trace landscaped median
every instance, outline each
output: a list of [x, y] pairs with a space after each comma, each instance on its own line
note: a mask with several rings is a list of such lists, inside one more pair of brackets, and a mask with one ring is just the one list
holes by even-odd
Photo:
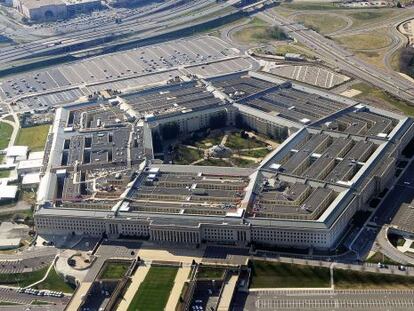
[[[26, 287], [41, 280], [45, 275], [50, 267], [46, 266], [36, 271], [31, 272], [19, 273], [14, 273], [0, 274], [0, 284], [3, 285], [21, 287]], [[63, 277], [58, 274], [52, 266], [50, 271], [45, 280], [38, 284], [32, 287], [38, 289], [44, 289], [57, 291], [61, 291], [67, 293], [72, 293], [74, 290], [74, 288], [64, 281]]]
[[152, 266], [141, 285], [140, 285], [131, 302], [128, 308], [128, 311], [153, 311], [164, 310], [171, 292], [178, 269], [178, 267], [170, 266]]

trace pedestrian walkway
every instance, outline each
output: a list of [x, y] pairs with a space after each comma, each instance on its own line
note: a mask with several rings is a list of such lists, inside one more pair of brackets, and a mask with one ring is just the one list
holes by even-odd
[[144, 280], [150, 268], [150, 265], [140, 265], [134, 274], [131, 279], [131, 282], [124, 296], [119, 305], [117, 310], [120, 311], [126, 311], [133, 298], [139, 287]]
[[236, 286], [239, 276], [237, 275], [232, 275], [226, 283], [225, 283], [223, 291], [220, 300], [217, 310], [220, 311], [226, 311], [230, 309], [230, 306], [234, 292], [236, 288]]
[[184, 284], [187, 280], [191, 270], [191, 266], [185, 266], [187, 267], [182, 267], [178, 269], [174, 284], [169, 297], [165, 310], [175, 310], [176, 307], [179, 301], [179, 300]]

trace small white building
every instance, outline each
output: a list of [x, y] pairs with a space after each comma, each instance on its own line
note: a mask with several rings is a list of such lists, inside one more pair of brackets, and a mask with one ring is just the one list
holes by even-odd
[[9, 201], [14, 200], [16, 197], [18, 189], [18, 187], [14, 185], [0, 184], [0, 202]]
[[40, 180], [40, 173], [38, 172], [36, 173], [31, 173], [23, 175], [22, 182], [21, 184], [23, 189], [31, 189], [36, 188], [39, 186]]
[[19, 161], [26, 160], [28, 155], [28, 146], [10, 146], [12, 147], [8, 147], [6, 153], [6, 158], [15, 160], [14, 161], [14, 162]]
[[43, 160], [44, 159], [36, 159], [32, 160], [28, 159], [30, 160], [25, 160], [18, 162], [17, 167], [17, 173], [20, 175], [36, 172], [39, 172], [42, 166]]
[[5, 250], [18, 248], [20, 246], [21, 240], [20, 238], [11, 238], [3, 239], [4, 238], [0, 239], [0, 250]]

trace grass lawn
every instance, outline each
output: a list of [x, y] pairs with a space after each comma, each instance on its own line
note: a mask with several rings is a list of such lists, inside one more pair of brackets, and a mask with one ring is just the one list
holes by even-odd
[[352, 86], [352, 88], [361, 91], [361, 93], [355, 97], [358, 98], [370, 101], [374, 101], [382, 103], [385, 105], [391, 105], [408, 115], [414, 116], [414, 107], [409, 105], [405, 102], [394, 97], [390, 95], [386, 92], [378, 88], [369, 85], [364, 83], [357, 83]]
[[384, 32], [372, 31], [374, 32], [369, 32], [361, 34], [351, 35], [353, 36], [346, 36], [336, 37], [335, 39], [340, 43], [346, 47], [355, 50], [374, 50], [384, 48], [391, 44], [391, 38]]
[[253, 288], [290, 288], [313, 287], [317, 288], [330, 286], [330, 273], [328, 268], [306, 266], [283, 263], [275, 263], [260, 261], [252, 261], [253, 267], [251, 286]]
[[20, 304], [12, 302], [4, 301], [0, 301], [0, 306], [9, 306], [20, 305]]
[[128, 311], [159, 311], [164, 310], [174, 283], [178, 268], [174, 267], [160, 267], [152, 266], [150, 269], [143, 282], [134, 296], [128, 308]]
[[18, 133], [16, 140], [15, 145], [19, 145], [28, 146], [31, 151], [38, 151], [43, 150], [45, 145], [50, 125], [41, 125], [37, 126], [25, 128], [21, 128]]
[[124, 262], [107, 262], [105, 266], [103, 271], [100, 276], [101, 279], [119, 279], [123, 277], [128, 269], [130, 265], [130, 263]]
[[375, 254], [370, 257], [366, 260], [365, 261], [369, 263], [373, 263], [378, 264], [376, 263], [380, 262], [387, 265], [399, 265], [401, 264], [397, 262], [384, 255], [380, 252], [376, 252]]
[[14, 117], [11, 115], [9, 115], [3, 119], [13, 122], [15, 122]]
[[253, 161], [248, 159], [239, 158], [235, 157], [233, 157], [232, 156], [231, 161], [235, 166], [240, 167], [244, 167], [242, 168], [248, 167], [252, 167], [256, 165], [257, 164]]
[[227, 167], [231, 167], [231, 164], [223, 160], [219, 159], [211, 159], [212, 158], [201, 161], [195, 164], [197, 166], [216, 166]]
[[390, 10], [388, 9], [376, 9], [378, 10], [360, 11], [351, 12], [345, 15], [349, 16], [348, 17], [352, 18], [353, 22], [352, 27], [354, 28], [358, 27], [372, 23], [378, 22], [384, 19], [385, 18], [390, 17], [396, 13], [401, 11]]
[[197, 278], [200, 279], [220, 279], [223, 277], [225, 270], [224, 268], [218, 267], [209, 267], [201, 266], [198, 270], [197, 274]]
[[267, 145], [266, 143], [253, 138], [242, 138], [240, 134], [241, 133], [230, 133], [228, 137], [227, 141], [225, 145], [230, 148], [233, 149], [234, 152], [239, 149], [248, 149], [253, 148], [266, 147]]
[[240, 30], [235, 33], [234, 38], [238, 41], [247, 43], [250, 42], [267, 42], [273, 40], [287, 40], [288, 38], [285, 33], [276, 27], [272, 27], [264, 21], [256, 17], [254, 17], [247, 25]]
[[67, 293], [72, 293], [74, 292], [74, 288], [63, 280], [65, 279], [57, 273], [53, 267], [44, 281], [33, 287], [36, 289], [45, 289], [64, 292]]
[[331, 33], [339, 30], [345, 27], [347, 23], [344, 19], [337, 16], [317, 14], [304, 14], [299, 16], [295, 19], [299, 22], [303, 23], [306, 27], [311, 28], [315, 30], [320, 33], [325, 34]]
[[45, 267], [41, 269], [33, 272], [22, 273], [12, 274], [0, 274], [0, 284], [5, 285], [12, 285], [16, 286], [23, 287], [27, 286], [43, 278], [47, 271], [48, 267]]
[[296, 44], [289, 44], [277, 45], [276, 48], [276, 54], [279, 55], [284, 55], [287, 53], [294, 53], [301, 54], [310, 59], [314, 59], [315, 58], [315, 54], [314, 54], [308, 49], [304, 47], [299, 43], [294, 43]]
[[197, 140], [189, 144], [200, 148], [204, 148], [203, 149], [211, 147], [211, 146], [220, 144], [224, 135], [224, 134], [220, 132], [216, 132], [218, 133], [208, 135], [208, 136], [199, 140]]
[[10, 173], [10, 170], [0, 170], [0, 178], [5, 178], [9, 177]]
[[190, 164], [197, 160], [201, 159], [204, 155], [204, 151], [202, 150], [198, 150], [190, 148], [184, 147], [186, 146], [179, 145], [175, 152], [174, 153], [174, 158], [173, 160], [174, 164], [182, 164], [180, 165]]
[[0, 122], [0, 149], [3, 149], [7, 147], [9, 143], [9, 141], [13, 131], [13, 127], [10, 125], [6, 123], [2, 122]]
[[338, 6], [337, 6], [330, 2], [329, 3], [325, 2], [296, 2], [294, 3], [282, 3], [279, 7], [295, 10], [333, 10], [338, 9]]
[[334, 280], [335, 288], [342, 289], [391, 289], [414, 288], [414, 277], [410, 277], [397, 275], [392, 275], [376, 273], [345, 270], [336, 269], [334, 272]]
[[267, 148], [263, 148], [263, 149], [254, 150], [242, 151], [241, 150], [240, 155], [245, 156], [247, 156], [257, 158], [263, 158], [270, 152]]

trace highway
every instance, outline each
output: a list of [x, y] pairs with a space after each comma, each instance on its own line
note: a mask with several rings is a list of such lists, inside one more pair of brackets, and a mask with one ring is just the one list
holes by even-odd
[[409, 102], [414, 102], [414, 84], [408, 80], [393, 72], [386, 72], [379, 69], [360, 60], [330, 39], [324, 37], [318, 33], [303, 26], [297, 23], [292, 23], [287, 19], [279, 15], [275, 11], [267, 10], [262, 12], [256, 13], [259, 17], [272, 24], [280, 27], [289, 33], [291, 37], [313, 50], [320, 55], [322, 59], [333, 64], [340, 69], [385, 90], [390, 93]]
[[106, 24], [98, 25], [89, 29], [77, 31], [60, 36], [56, 36], [34, 42], [4, 48], [0, 49], [0, 63], [7, 67], [13, 62], [19, 60], [46, 55], [55, 55], [76, 50], [83, 50], [97, 45], [101, 46], [107, 42], [125, 38], [139, 34], [144, 37], [154, 35], [160, 32], [182, 25], [188, 25], [195, 21], [199, 22], [202, 17], [210, 16], [214, 13], [221, 12], [237, 1], [231, 1], [224, 3], [217, 4], [212, 0], [202, 0], [186, 2], [176, 0], [166, 2], [161, 6], [151, 8], [150, 10], [139, 13], [124, 20], [120, 23], [111, 22]]

